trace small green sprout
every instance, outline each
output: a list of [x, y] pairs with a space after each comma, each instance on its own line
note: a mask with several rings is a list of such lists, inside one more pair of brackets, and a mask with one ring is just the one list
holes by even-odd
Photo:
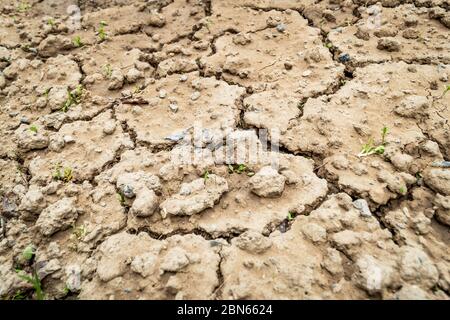
[[54, 25], [56, 24], [54, 19], [53, 18], [49, 18], [47, 21], [47, 24], [52, 27], [56, 26]]
[[17, 10], [22, 13], [26, 12], [27, 11], [31, 8], [31, 5], [29, 3], [25, 2], [20, 2], [18, 6], [17, 5]]
[[53, 179], [65, 182], [70, 182], [73, 178], [73, 172], [71, 168], [70, 167], [66, 167], [63, 169], [62, 170], [62, 166], [59, 164], [55, 166], [55, 167], [53, 175]]
[[73, 230], [72, 233], [73, 233], [76, 238], [76, 239], [81, 240], [83, 239], [87, 232], [86, 227], [84, 225], [77, 227], [74, 225], [72, 226]]
[[386, 143], [386, 137], [388, 133], [388, 128], [385, 126], [383, 126], [381, 133], [382, 140], [381, 143], [383, 145], [387, 144]]
[[71, 291], [66, 284], [63, 290], [64, 295], [67, 296]]
[[33, 258], [35, 254], [35, 250], [33, 246], [32, 245], [28, 245], [24, 250], [22, 253], [22, 257], [27, 261], [29, 261]]
[[238, 174], [247, 173], [248, 176], [253, 176], [254, 174], [254, 172], [250, 170], [249, 169], [245, 164], [232, 164], [234, 165], [229, 164], [228, 167], [228, 173], [231, 174], [236, 173]]
[[81, 37], [79, 36], [75, 36], [73, 40], [73, 42], [74, 46], [79, 48], [85, 45], [83, 43], [81, 40]]
[[101, 43], [107, 39], [107, 34], [105, 30], [105, 26], [107, 26], [107, 23], [105, 21], [101, 21], [99, 25], [98, 35]]
[[38, 131], [38, 129], [36, 125], [31, 125], [29, 128], [30, 131], [34, 133], [37, 133]]
[[107, 77], [107, 79], [111, 78], [112, 74], [113, 71], [111, 65], [109, 64], [107, 64], [103, 66], [103, 73], [106, 79]]
[[381, 131], [381, 144], [377, 145], [374, 144], [374, 142], [373, 138], [370, 138], [368, 142], [362, 146], [362, 150], [361, 151], [358, 155], [358, 157], [369, 156], [375, 154], [384, 154], [385, 150], [386, 141], [386, 137], [388, 133], [388, 127], [384, 126]]
[[123, 206], [125, 205], [125, 197], [123, 193], [121, 192], [119, 192], [117, 193], [120, 204]]
[[72, 169], [68, 167], [66, 167], [65, 169], [64, 167], [63, 180], [64, 182], [68, 182], [72, 180], [73, 178], [73, 176]]
[[62, 112], [67, 112], [72, 105], [76, 105], [80, 103], [81, 102], [81, 98], [83, 91], [82, 85], [78, 85], [76, 89], [72, 91], [68, 90], [68, 95], [66, 100], [63, 105], [61, 109]]
[[248, 170], [247, 166], [244, 164], [239, 164], [236, 170], [237, 173], [240, 174]]
[[206, 182], [209, 178], [209, 174], [210, 174], [208, 170], [207, 169], [203, 175], [204, 181]]
[[42, 96], [47, 97], [48, 97], [49, 93], [51, 89], [52, 88], [47, 88], [42, 95]]
[[294, 213], [293, 213], [289, 211], [287, 216], [287, 220], [290, 221], [292, 221], [294, 218]]
[[403, 195], [405, 195], [407, 192], [407, 188], [404, 186], [403, 186], [399, 189], [399, 193]]
[[26, 298], [26, 297], [21, 290], [18, 290], [12, 297], [11, 299], [14, 300], [25, 300]]
[[450, 84], [448, 85], [447, 85], [443, 92], [441, 97], [443, 97], [447, 94], [446, 93], [450, 91]]
[[17, 269], [16, 268], [17, 275], [18, 273], [19, 278], [27, 282], [32, 285], [36, 294], [37, 301], [38, 300], [44, 300], [45, 298], [44, 292], [43, 292], [40, 279], [36, 271], [34, 269], [32, 274], [30, 275], [23, 272], [23, 270]]

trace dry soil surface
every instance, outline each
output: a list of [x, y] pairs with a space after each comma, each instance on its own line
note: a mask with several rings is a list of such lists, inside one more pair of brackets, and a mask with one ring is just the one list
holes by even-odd
[[[0, 298], [9, 299], [450, 299], [450, 2], [446, 0], [140, 0], [0, 0]], [[197, 123], [201, 123], [200, 134], [196, 134]]]

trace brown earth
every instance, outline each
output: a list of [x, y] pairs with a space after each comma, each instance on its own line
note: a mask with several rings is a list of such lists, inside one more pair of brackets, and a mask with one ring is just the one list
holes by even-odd
[[[64, 0], [1, 0], [0, 8], [0, 168], [0, 296], [4, 299], [40, 299], [39, 289], [22, 277], [26, 274], [37, 279], [47, 299], [449, 299], [450, 289], [450, 3], [446, 0], [240, 0]], [[198, 140], [196, 127], [200, 122], [202, 129]], [[265, 131], [269, 141], [260, 138]]]

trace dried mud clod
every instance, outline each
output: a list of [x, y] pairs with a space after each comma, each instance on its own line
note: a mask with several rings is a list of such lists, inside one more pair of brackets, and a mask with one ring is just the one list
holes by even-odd
[[449, 229], [450, 225], [450, 32], [449, 6], [447, 1], [272, 0], [214, 1], [161, 0], [19, 1], [5, 0], [0, 5], [0, 123], [0, 254], [0, 298], [7, 299], [449, 299], [450, 289]]

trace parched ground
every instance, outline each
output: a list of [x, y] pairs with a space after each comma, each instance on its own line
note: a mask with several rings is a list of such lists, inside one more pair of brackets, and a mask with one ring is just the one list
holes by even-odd
[[0, 297], [7, 299], [450, 299], [450, 2], [444, 0], [138, 0], [0, 0]]

